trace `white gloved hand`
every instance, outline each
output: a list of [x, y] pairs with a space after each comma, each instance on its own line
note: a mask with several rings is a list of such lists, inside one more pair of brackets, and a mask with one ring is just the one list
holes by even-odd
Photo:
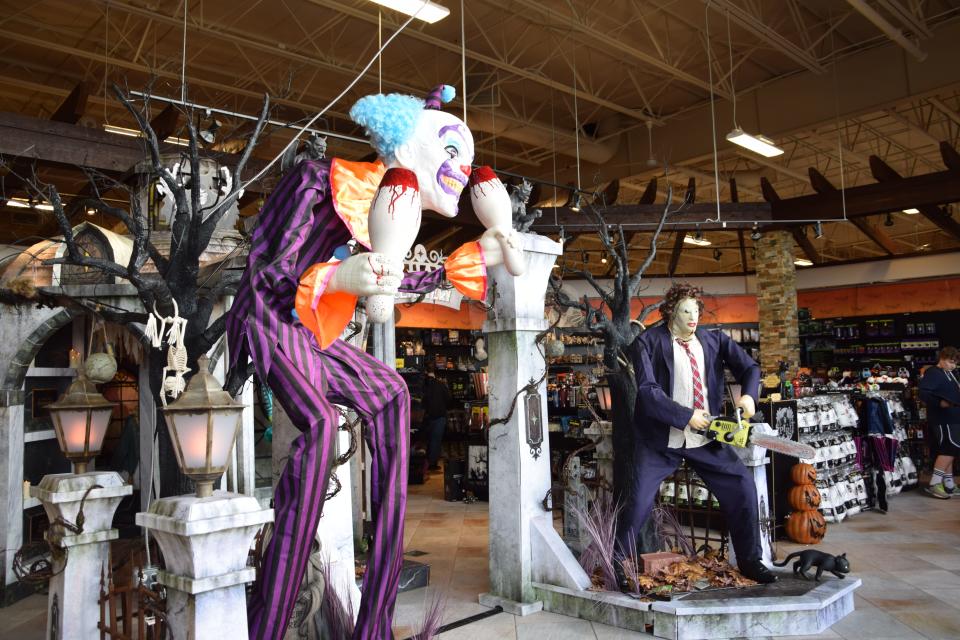
[[704, 431], [710, 426], [710, 415], [707, 411], [700, 409], [695, 409], [691, 417], [688, 422], [688, 426], [695, 430]]
[[479, 242], [484, 254], [484, 260], [487, 267], [504, 264], [510, 274], [516, 276], [523, 275], [526, 269], [525, 257], [523, 253], [524, 247], [523, 236], [513, 228], [500, 226], [488, 229], [480, 238]]
[[756, 408], [754, 400], [751, 396], [744, 394], [741, 397], [737, 404], [737, 405], [742, 411], [742, 418], [748, 420], [756, 413]]
[[397, 293], [403, 276], [403, 261], [382, 254], [367, 252], [348, 257], [340, 263], [327, 286], [326, 291], [331, 293], [340, 291], [360, 296], [369, 296], [381, 294], [393, 295]]

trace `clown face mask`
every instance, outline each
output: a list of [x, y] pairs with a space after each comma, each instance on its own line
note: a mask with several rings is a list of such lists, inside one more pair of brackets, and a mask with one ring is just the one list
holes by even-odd
[[671, 316], [670, 325], [670, 330], [673, 335], [682, 339], [687, 340], [693, 335], [699, 323], [700, 309], [697, 301], [692, 298], [685, 298], [676, 304]]
[[467, 185], [474, 157], [474, 142], [471, 132], [461, 120], [451, 114], [437, 110], [427, 109], [422, 111], [412, 136], [396, 149], [394, 162], [389, 165], [409, 169], [416, 174], [423, 208], [431, 210], [447, 217], [453, 217], [457, 215], [460, 195]]

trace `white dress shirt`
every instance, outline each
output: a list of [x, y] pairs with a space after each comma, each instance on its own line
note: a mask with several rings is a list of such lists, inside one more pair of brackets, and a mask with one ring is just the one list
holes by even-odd
[[[673, 377], [672, 400], [685, 407], [693, 408], [693, 375], [689, 357], [685, 348], [678, 343], [676, 338], [672, 337], [674, 365]], [[676, 425], [671, 427], [668, 443], [668, 448], [694, 448], [702, 446], [710, 442], [709, 440], [687, 425]], [[686, 344], [694, 356], [700, 373], [702, 391], [704, 399], [704, 409], [709, 410], [708, 393], [705, 376], [704, 355], [702, 346], [695, 335]]]

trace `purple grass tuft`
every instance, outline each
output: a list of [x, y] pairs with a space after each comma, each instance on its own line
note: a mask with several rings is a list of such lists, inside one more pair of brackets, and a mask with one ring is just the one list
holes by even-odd
[[429, 640], [435, 636], [440, 628], [446, 607], [446, 599], [440, 592], [435, 592], [430, 604], [424, 613], [424, 617], [421, 623], [419, 632], [412, 636], [412, 640]]
[[687, 536], [672, 510], [662, 506], [656, 506], [651, 514], [654, 519], [655, 533], [661, 549], [670, 551], [674, 548], [679, 549], [682, 554], [691, 559], [697, 554], [691, 539]]
[[332, 584], [331, 566], [327, 558], [321, 564], [321, 569], [324, 585], [321, 607], [321, 616], [327, 632], [326, 637], [332, 640], [352, 640], [355, 623], [354, 623], [352, 602], [349, 597], [346, 603], [342, 602], [339, 594]]
[[619, 505], [615, 505], [609, 493], [603, 490], [598, 498], [594, 500], [586, 512], [575, 507], [571, 510], [591, 537], [591, 541], [580, 555], [580, 564], [590, 576], [596, 569], [600, 566], [604, 589], [615, 591], [619, 589], [614, 567], [616, 542], [615, 541], [616, 523], [620, 509]]

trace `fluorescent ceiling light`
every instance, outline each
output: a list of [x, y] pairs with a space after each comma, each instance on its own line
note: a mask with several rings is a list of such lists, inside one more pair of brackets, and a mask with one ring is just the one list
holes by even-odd
[[[137, 130], [108, 124], [104, 124], [103, 129], [110, 133], [131, 137], [143, 138], [143, 133]], [[181, 146], [189, 146], [189, 141], [181, 138], [170, 136], [163, 141], [165, 142]]]
[[726, 139], [731, 142], [766, 157], [772, 157], [780, 155], [785, 152], [775, 145], [773, 141], [761, 135], [752, 135], [745, 132], [741, 128], [736, 128], [726, 135]]
[[915, 208], [906, 208], [908, 209], [904, 209], [901, 211], [905, 214], [913, 215], [918, 214], [920, 213], [919, 209]]
[[796, 258], [793, 263], [797, 266], [807, 267], [808, 266], [813, 266], [813, 262], [811, 260], [804, 258]]
[[709, 246], [713, 243], [705, 238], [698, 238], [694, 236], [687, 234], [684, 238], [684, 243], [693, 245], [698, 246]]
[[427, 0], [370, 0], [381, 6], [395, 10], [428, 23], [434, 23], [448, 16], [450, 12], [449, 9], [431, 1]]
[[32, 208], [38, 210], [49, 211], [53, 211], [54, 207], [50, 204], [44, 203], [34, 203], [22, 198], [14, 198], [5, 200], [5, 206], [13, 208]]

